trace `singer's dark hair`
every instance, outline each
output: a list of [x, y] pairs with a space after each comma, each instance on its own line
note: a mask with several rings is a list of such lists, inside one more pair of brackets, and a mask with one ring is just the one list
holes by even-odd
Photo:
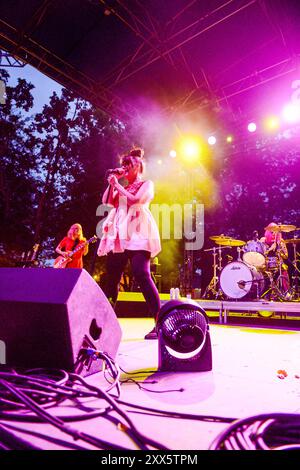
[[139, 169], [140, 173], [143, 173], [145, 169], [145, 163], [143, 159], [144, 155], [144, 150], [139, 147], [135, 147], [130, 150], [129, 154], [126, 154], [122, 156], [120, 160], [122, 165], [130, 163], [133, 165], [137, 163], [139, 163], [140, 168]]
[[131, 149], [129, 154], [134, 157], [143, 158], [144, 156], [144, 149], [143, 149], [139, 147], [135, 147]]

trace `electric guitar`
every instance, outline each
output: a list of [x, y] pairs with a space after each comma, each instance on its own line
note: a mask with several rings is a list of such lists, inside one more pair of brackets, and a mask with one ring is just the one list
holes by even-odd
[[53, 267], [56, 268], [66, 268], [67, 264], [72, 260], [72, 256], [77, 252], [82, 249], [89, 244], [97, 241], [98, 237], [94, 235], [93, 237], [83, 243], [79, 244], [69, 255], [67, 258], [63, 256], [60, 256], [55, 259]]

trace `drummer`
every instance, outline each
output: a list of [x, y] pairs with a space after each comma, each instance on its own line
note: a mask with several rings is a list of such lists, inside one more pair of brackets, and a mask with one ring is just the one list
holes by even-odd
[[276, 223], [272, 222], [266, 227], [264, 235], [259, 241], [264, 244], [264, 254], [267, 258], [267, 270], [273, 268], [278, 269], [281, 263], [281, 273], [283, 277], [283, 288], [285, 291], [289, 289], [289, 283], [288, 266], [282, 261], [288, 258], [288, 251], [285, 243], [282, 237], [281, 231], [277, 230], [278, 226]]
[[276, 223], [272, 222], [266, 227], [264, 235], [259, 241], [264, 244], [264, 252], [265, 256], [272, 257], [278, 257], [280, 261], [280, 259], [288, 259], [288, 251], [283, 239], [280, 231], [275, 231], [278, 226]]

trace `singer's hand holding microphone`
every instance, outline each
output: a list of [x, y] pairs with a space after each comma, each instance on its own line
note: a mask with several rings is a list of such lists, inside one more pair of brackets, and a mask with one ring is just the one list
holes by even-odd
[[107, 170], [107, 175], [108, 175], [107, 179], [109, 184], [114, 187], [118, 180], [119, 179], [123, 176], [125, 172], [124, 168], [120, 168], [111, 169]]

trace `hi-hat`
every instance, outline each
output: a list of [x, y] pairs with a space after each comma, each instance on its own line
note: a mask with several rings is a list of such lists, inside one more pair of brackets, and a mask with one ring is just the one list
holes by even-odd
[[275, 225], [269, 225], [264, 229], [273, 232], [289, 232], [297, 230], [295, 225], [277, 224]]
[[283, 241], [286, 243], [296, 243], [294, 244], [300, 243], [300, 238], [296, 238], [292, 239], [287, 239]]

